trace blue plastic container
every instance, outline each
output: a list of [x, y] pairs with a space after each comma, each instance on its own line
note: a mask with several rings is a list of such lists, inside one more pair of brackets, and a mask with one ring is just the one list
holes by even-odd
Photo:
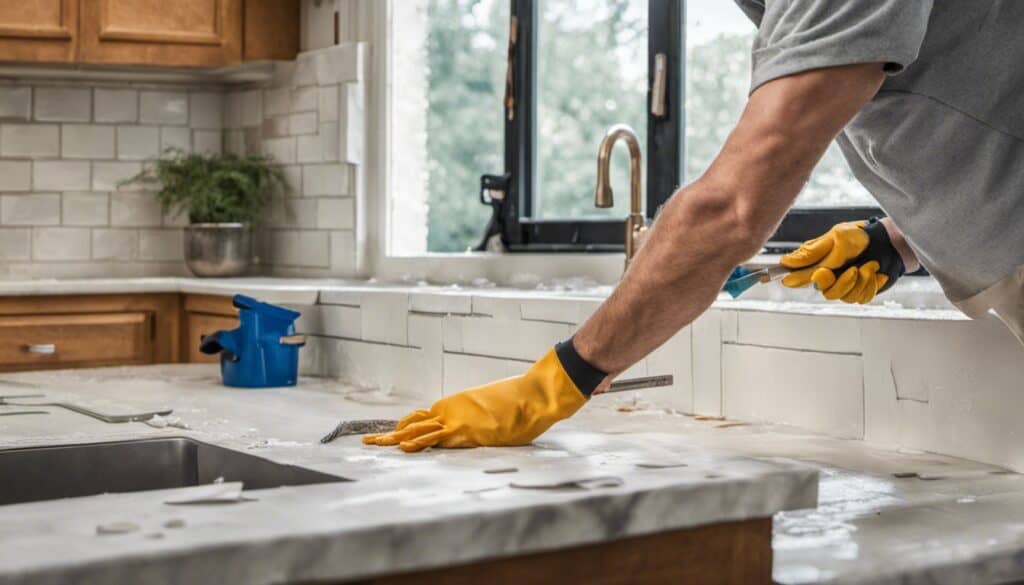
[[244, 295], [234, 295], [233, 305], [239, 309], [240, 326], [236, 329], [219, 331], [203, 337], [199, 350], [207, 354], [220, 354], [223, 384], [234, 387], [257, 388], [295, 386], [298, 376], [298, 361], [299, 349], [306, 344], [302, 336], [296, 336], [294, 322], [301, 314], [296, 311], [265, 303]]

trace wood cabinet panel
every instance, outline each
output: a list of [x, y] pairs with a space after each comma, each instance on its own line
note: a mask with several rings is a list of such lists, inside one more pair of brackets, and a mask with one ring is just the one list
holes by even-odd
[[81, 30], [79, 59], [84, 62], [166, 66], [207, 67], [230, 65], [241, 62], [242, 36], [242, 0], [177, 0], [170, 2], [163, 0], [81, 0]]
[[52, 368], [140, 364], [151, 363], [153, 354], [151, 315], [143, 312], [126, 313], [0, 316], [0, 370], [48, 369]]
[[[47, 316], [68, 318], [73, 316], [139, 313], [147, 315], [151, 324], [147, 327], [148, 342], [151, 348], [143, 363], [172, 363], [180, 361], [180, 336], [182, 301], [181, 296], [175, 293], [155, 293], [151, 294], [69, 295], [23, 296], [0, 297], [0, 317], [24, 317]], [[61, 367], [78, 367], [98, 364], [90, 363], [61, 364]], [[122, 363], [136, 363], [133, 356], [128, 362], [117, 361], [116, 365]]]
[[0, 61], [53, 62], [71, 62], [76, 58], [79, 0], [0, 0]]
[[243, 57], [245, 61], [274, 60], [294, 60], [300, 49], [300, 3], [296, 0], [245, 0], [244, 9], [244, 24]]

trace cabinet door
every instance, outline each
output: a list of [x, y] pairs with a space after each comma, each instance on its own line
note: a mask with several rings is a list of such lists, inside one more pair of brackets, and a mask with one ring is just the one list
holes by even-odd
[[0, 60], [5, 61], [40, 62], [67, 62], [75, 60], [76, 36], [78, 25], [78, 0], [0, 0]]
[[156, 66], [213, 67], [235, 64], [241, 61], [242, 37], [242, 17], [241, 0], [81, 0], [81, 31], [79, 60], [83, 62]]

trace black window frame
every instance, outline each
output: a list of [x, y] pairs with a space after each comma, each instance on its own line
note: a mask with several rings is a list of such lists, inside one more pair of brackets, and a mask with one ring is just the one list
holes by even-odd
[[[502, 241], [509, 252], [571, 252], [620, 253], [624, 250], [624, 219], [535, 219], [532, 214], [536, 189], [535, 158], [536, 127], [537, 13], [540, 0], [510, 0], [512, 16], [518, 27], [511, 66], [515, 100], [511, 117], [505, 110], [505, 171], [509, 178], [508, 190], [502, 210]], [[649, 0], [647, 127], [647, 141], [643, 150], [645, 167], [645, 216], [652, 220], [658, 210], [685, 181], [686, 0]], [[837, 223], [885, 215], [879, 207], [849, 207], [791, 208], [765, 247], [767, 252], [791, 251], [801, 242], [818, 236]], [[653, 83], [654, 55], [664, 53], [668, 61], [665, 95], [665, 116], [655, 117], [650, 112], [650, 89]], [[598, 147], [594, 144], [595, 166]]]

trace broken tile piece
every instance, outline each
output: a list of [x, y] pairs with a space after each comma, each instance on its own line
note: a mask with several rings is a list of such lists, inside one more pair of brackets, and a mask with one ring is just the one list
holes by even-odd
[[177, 495], [165, 500], [164, 504], [177, 505], [231, 503], [235, 503], [247, 500], [242, 496], [243, 482], [224, 482], [194, 487], [182, 488]]
[[119, 521], [98, 525], [95, 532], [99, 535], [107, 535], [124, 534], [134, 532], [140, 530], [140, 526], [132, 522], [124, 521]]

